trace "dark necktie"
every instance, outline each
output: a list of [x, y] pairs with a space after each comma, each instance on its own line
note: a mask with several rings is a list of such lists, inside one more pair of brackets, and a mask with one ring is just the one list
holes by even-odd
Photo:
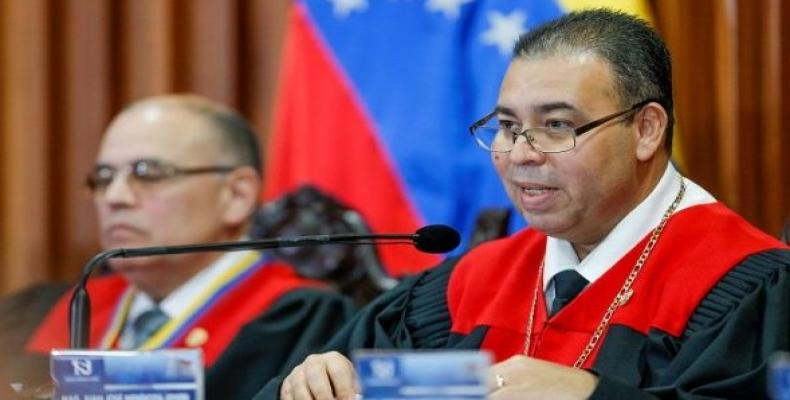
[[550, 316], [555, 315], [561, 309], [575, 298], [582, 289], [589, 283], [580, 273], [573, 269], [566, 269], [553, 276], [555, 295], [550, 312]]
[[154, 307], [139, 315], [132, 323], [133, 337], [133, 347], [134, 349], [138, 348], [147, 340], [167, 322], [169, 318], [159, 307]]

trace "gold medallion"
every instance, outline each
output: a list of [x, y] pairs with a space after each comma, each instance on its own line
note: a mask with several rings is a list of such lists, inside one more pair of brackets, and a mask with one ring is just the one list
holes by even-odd
[[206, 343], [209, 337], [208, 331], [201, 327], [196, 327], [190, 331], [185, 340], [185, 344], [189, 347], [198, 347]]

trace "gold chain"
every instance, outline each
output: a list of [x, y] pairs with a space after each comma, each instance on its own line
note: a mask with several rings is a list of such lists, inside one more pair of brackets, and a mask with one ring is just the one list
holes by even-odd
[[[537, 277], [533, 295], [533, 299], [530, 310], [527, 328], [525, 343], [524, 354], [529, 355], [530, 348], [531, 344], [531, 338], [533, 329], [534, 319], [538, 295], [539, 295], [539, 289], [541, 285], [545, 260], [545, 256], [544, 259], [540, 264]], [[542, 294], [542, 290], [540, 293]]]
[[[600, 322], [596, 328], [587, 344], [574, 364], [574, 368], [581, 368], [596, 347], [617, 309], [626, 304], [633, 295], [633, 291], [632, 286], [652, 250], [655, 246], [669, 219], [676, 210], [684, 195], [686, 189], [685, 180], [681, 176], [680, 188], [675, 198], [672, 203], [665, 212], [659, 224], [653, 231], [649, 240], [622, 286], [604, 314]], [[531, 341], [537, 297], [543, 270], [543, 262], [539, 268], [535, 291], [528, 321], [527, 334], [524, 353], [528, 354], [530, 350]]]

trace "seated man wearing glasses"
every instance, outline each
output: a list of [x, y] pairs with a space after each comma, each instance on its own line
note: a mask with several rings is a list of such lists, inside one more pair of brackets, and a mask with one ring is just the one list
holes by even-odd
[[[88, 281], [92, 313], [90, 332], [91, 348], [114, 349], [152, 349], [178, 347], [202, 348], [207, 368], [218, 362], [234, 371], [223, 373], [224, 379], [232, 379], [233, 372], [272, 375], [301, 349], [322, 343], [353, 312], [349, 301], [316, 283], [298, 277], [289, 266], [274, 261], [265, 251], [241, 251], [225, 253], [212, 252], [133, 258], [115, 258], [108, 263], [112, 273]], [[261, 182], [261, 162], [256, 134], [244, 117], [224, 106], [196, 96], [174, 95], [141, 100], [125, 109], [113, 120], [104, 136], [94, 169], [86, 181], [92, 192], [100, 226], [101, 245], [105, 249], [233, 241], [244, 238], [257, 205]], [[68, 347], [68, 296], [64, 296], [29, 342], [28, 349], [38, 353]], [[222, 359], [223, 351], [247, 322], [258, 319], [255, 352], [247, 355], [253, 360], [261, 356], [270, 361], [256, 370], [245, 370], [245, 359]], [[231, 382], [213, 382], [209, 373], [208, 388], [228, 399], [236, 388]]]
[[670, 163], [673, 106], [669, 52], [655, 31], [639, 19], [612, 11], [594, 10], [568, 14], [520, 37], [493, 112], [470, 127], [476, 142], [489, 153], [505, 189], [530, 227], [507, 238], [482, 244], [461, 258], [407, 280], [389, 294], [368, 306], [325, 347], [328, 352], [309, 357], [283, 380], [270, 382], [257, 398], [309, 399], [352, 398], [357, 390], [353, 365], [342, 355], [358, 347], [423, 348], [478, 348], [490, 351], [497, 362], [490, 370], [491, 399], [674, 398], [765, 398], [767, 364], [774, 352], [790, 348], [790, 250], [777, 240], [755, 228], [680, 173]]

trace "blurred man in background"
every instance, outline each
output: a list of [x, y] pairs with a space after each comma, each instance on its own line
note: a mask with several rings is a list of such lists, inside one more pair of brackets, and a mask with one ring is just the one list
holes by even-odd
[[[235, 241], [245, 238], [261, 191], [261, 162], [256, 134], [244, 117], [222, 105], [197, 96], [173, 95], [140, 100], [123, 110], [111, 123], [103, 139], [94, 168], [86, 181], [92, 192], [99, 219], [101, 244], [104, 249]], [[118, 258], [108, 261], [111, 273], [88, 281], [92, 312], [90, 348], [115, 349], [202, 348], [206, 367], [212, 367], [245, 324], [257, 318], [257, 356], [265, 356], [268, 362], [254, 373], [265, 376], [274, 374], [304, 347], [313, 347], [328, 337], [352, 312], [349, 301], [324, 289], [319, 283], [300, 278], [289, 266], [274, 261], [263, 251], [244, 251], [224, 253], [212, 252], [133, 258]], [[54, 348], [68, 348], [68, 296], [64, 296], [28, 342], [28, 351], [45, 354]], [[207, 379], [208, 388], [229, 397], [240, 388]], [[224, 371], [225, 377], [245, 370], [244, 359], [237, 358], [221, 363], [234, 371]]]

